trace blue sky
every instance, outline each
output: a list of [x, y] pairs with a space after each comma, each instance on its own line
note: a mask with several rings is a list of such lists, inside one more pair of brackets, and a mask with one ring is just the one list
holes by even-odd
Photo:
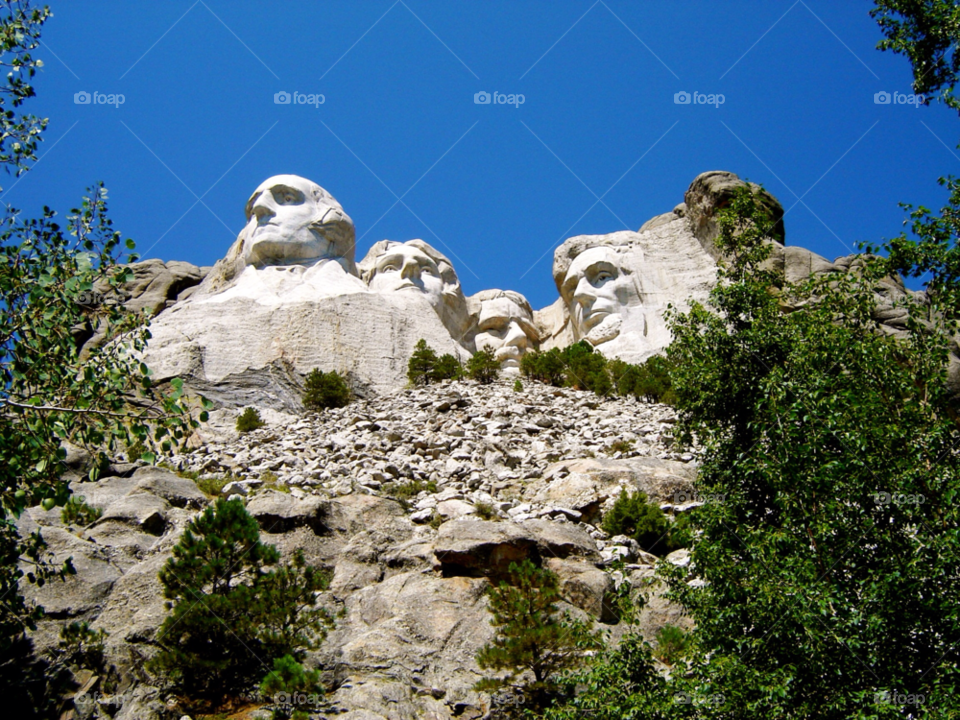
[[[634, 229], [680, 202], [690, 181], [703, 170], [728, 170], [765, 185], [787, 208], [787, 242], [833, 257], [849, 253], [858, 241], [875, 241], [900, 233], [903, 216], [898, 201], [939, 207], [946, 198], [935, 178], [960, 171], [957, 116], [941, 106], [877, 105], [875, 92], [911, 93], [907, 60], [874, 49], [880, 35], [866, 0], [644, 1], [608, 0], [498, 1], [356, 0], [349, 2], [266, 3], [241, 0], [89, 1], [54, 2], [37, 56], [46, 62], [28, 110], [51, 118], [39, 164], [19, 181], [6, 178], [0, 200], [35, 215], [44, 203], [66, 214], [91, 183], [101, 180], [109, 187], [114, 224], [145, 256], [211, 264], [223, 255], [244, 224], [243, 205], [253, 189], [271, 174], [292, 173], [312, 179], [334, 194], [357, 224], [358, 260], [376, 240], [422, 238], [453, 258], [467, 294], [493, 287], [523, 291], [536, 308], [556, 299], [550, 268], [553, 248], [566, 237]], [[274, 95], [282, 91], [324, 96], [322, 105], [275, 104]], [[475, 104], [476, 92], [524, 95], [523, 105]], [[76, 92], [124, 95], [120, 106], [74, 103]], [[723, 94], [723, 105], [676, 104], [675, 93]]]

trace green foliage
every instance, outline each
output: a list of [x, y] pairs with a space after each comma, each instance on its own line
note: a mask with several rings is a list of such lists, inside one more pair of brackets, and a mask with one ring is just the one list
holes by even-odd
[[230, 473], [222, 474], [206, 474], [201, 476], [196, 472], [191, 473], [193, 479], [199, 489], [210, 498], [217, 498], [220, 494], [224, 486], [230, 482], [242, 479]]
[[445, 354], [439, 357], [430, 374], [431, 380], [437, 382], [450, 379], [455, 380], [459, 380], [463, 378], [464, 374], [463, 368], [459, 360], [451, 354]]
[[608, 361], [617, 394], [623, 396], [631, 395], [651, 403], [675, 404], [676, 398], [672, 388], [672, 382], [670, 376], [670, 361], [664, 356], [654, 356], [641, 365], [629, 364], [616, 359]]
[[[852, 271], [788, 285], [767, 266], [769, 222], [748, 193], [740, 192], [720, 214], [718, 246], [728, 259], [707, 307], [694, 304], [688, 313], [671, 315], [673, 380], [680, 410], [679, 435], [698, 438], [703, 452], [697, 494], [725, 498], [697, 508], [693, 562], [704, 586], [690, 587], [687, 568], [666, 569], [672, 591], [694, 617], [694, 653], [687, 680], [692, 694], [709, 687], [741, 715], [786, 718], [949, 717], [954, 712], [960, 672], [953, 648], [960, 636], [960, 587], [944, 580], [960, 562], [960, 511], [955, 498], [960, 479], [960, 427], [945, 381], [947, 351], [957, 319], [956, 196], [942, 218], [915, 225], [919, 242], [902, 237], [888, 244], [889, 259], [861, 255]], [[877, 287], [897, 267], [926, 272], [932, 294], [904, 298], [908, 330], [898, 339], [876, 331]], [[891, 694], [927, 698], [922, 706], [906, 708], [883, 700]]]
[[[34, 628], [44, 609], [26, 604], [19, 588], [22, 577], [37, 583], [72, 573], [70, 562], [53, 564], [38, 530], [21, 539], [12, 524], [28, 506], [64, 506], [71, 492], [61, 477], [65, 455], [63, 440], [85, 448], [95, 457], [89, 477], [92, 481], [120, 449], [138, 442], [148, 449], [144, 456], [152, 462], [157, 453], [172, 452], [198, 424], [190, 416], [180, 380], [171, 381], [172, 392], [164, 393], [153, 385], [148, 367], [134, 358], [149, 338], [144, 314], [133, 313], [109, 298], [122, 297], [122, 284], [133, 276], [130, 268], [119, 265], [123, 248], [134, 249], [133, 241], [122, 242], [107, 216], [107, 190], [98, 184], [60, 226], [52, 209], [44, 207], [39, 219], [23, 218], [15, 208], [7, 207], [0, 219], [0, 406], [0, 653], [4, 653], [24, 630]], [[50, 11], [31, 8], [27, 2], [9, 2], [0, 11], [0, 61], [8, 70], [0, 90], [0, 165], [17, 176], [28, 170], [47, 120], [19, 112], [24, 101], [35, 94], [29, 81], [42, 63], [30, 54], [40, 46], [40, 30]], [[81, 356], [82, 345], [96, 331], [103, 341]]]
[[586, 341], [581, 341], [561, 350], [555, 348], [546, 352], [530, 351], [521, 358], [521, 373], [530, 379], [560, 387], [571, 387], [581, 390], [589, 390], [603, 397], [614, 394], [622, 396], [632, 395], [648, 402], [671, 404], [675, 402], [670, 375], [670, 361], [662, 356], [654, 356], [641, 365], [630, 364], [617, 359], [609, 360], [599, 353]]
[[676, 626], [668, 624], [657, 630], [655, 655], [657, 659], [671, 667], [684, 658], [689, 649], [690, 641], [688, 634]]
[[410, 501], [420, 493], [425, 490], [432, 493], [437, 493], [437, 486], [434, 481], [412, 480], [404, 483], [392, 482], [385, 483], [381, 488], [381, 492], [399, 501], [405, 508], [409, 507]]
[[591, 631], [588, 624], [558, 612], [556, 604], [560, 598], [557, 575], [547, 570], [536, 567], [528, 558], [520, 564], [512, 563], [509, 568], [510, 583], [502, 581], [490, 589], [488, 609], [493, 616], [491, 623], [497, 630], [495, 637], [477, 653], [476, 659], [480, 668], [508, 672], [502, 675], [486, 677], [474, 685], [477, 691], [512, 691], [515, 697], [522, 697], [526, 706], [534, 710], [545, 707], [557, 690], [559, 674], [583, 664], [585, 652], [601, 646], [599, 633]]
[[610, 444], [606, 449], [606, 452], [611, 455], [618, 453], [626, 453], [631, 452], [635, 441], [618, 439]]
[[157, 634], [160, 651], [147, 667], [152, 671], [162, 673], [188, 694], [216, 698], [240, 689], [256, 675], [263, 661], [289, 654], [298, 658], [304, 649], [317, 648], [325, 634], [325, 626], [331, 623], [328, 613], [315, 606], [315, 594], [326, 588], [326, 578], [317, 569], [308, 566], [299, 550], [290, 563], [276, 567], [281, 556], [274, 546], [259, 542], [259, 527], [240, 501], [220, 499], [190, 523], [159, 575], [171, 612]]
[[671, 532], [673, 528], [667, 517], [657, 504], [648, 502], [646, 494], [641, 491], [630, 493], [623, 489], [612, 507], [605, 515], [602, 522], [603, 530], [611, 535], [625, 535], [634, 539], [644, 551], [659, 555], [664, 555], [683, 546], [677, 541], [682, 538]]
[[316, 670], [306, 670], [289, 654], [273, 660], [273, 671], [266, 675], [260, 686], [260, 693], [270, 699], [280, 707], [272, 711], [272, 719], [277, 720], [308, 720], [309, 714], [298, 707], [302, 704], [295, 701], [302, 699], [312, 701], [319, 699], [324, 693], [320, 680], [320, 673]]
[[667, 683], [656, 670], [649, 647], [638, 630], [631, 629], [615, 648], [608, 646], [591, 660], [584, 669], [564, 675], [559, 682], [560, 693], [566, 700], [546, 710], [542, 716], [545, 720], [623, 720], [627, 719], [660, 720], [675, 717], [691, 717], [689, 707], [680, 707], [685, 713], [671, 713], [672, 700]]
[[939, 99], [960, 112], [960, 102], [953, 93], [960, 70], [960, 55], [956, 51], [956, 43], [960, 35], [960, 5], [950, 0], [875, 0], [876, 7], [869, 13], [877, 22], [886, 37], [877, 44], [879, 49], [905, 55], [912, 65], [914, 78], [913, 89], [915, 93], [924, 95], [928, 98], [939, 94]]
[[483, 502], [477, 502], [474, 507], [477, 516], [484, 520], [498, 520], [499, 518], [494, 507], [491, 504]]
[[474, 353], [467, 363], [466, 372], [469, 378], [477, 381], [481, 384], [490, 384], [495, 381], [499, 375], [500, 367], [501, 363], [496, 358], [494, 351], [488, 348]]
[[350, 402], [351, 392], [343, 377], [336, 370], [326, 373], [315, 368], [307, 375], [302, 401], [304, 406], [308, 412], [318, 412], [323, 409], [344, 407]]
[[259, 429], [265, 425], [257, 409], [253, 407], [247, 407], [238, 417], [236, 424], [236, 428], [237, 432], [242, 433], [250, 432]]
[[102, 510], [91, 506], [87, 505], [83, 497], [71, 496], [67, 501], [61, 511], [61, 519], [64, 524], [85, 527], [91, 524], [97, 520], [102, 516]]
[[559, 387], [564, 386], [566, 365], [559, 349], [554, 348], [546, 352], [542, 352], [534, 350], [526, 353], [521, 357], [521, 373], [530, 379]]
[[461, 380], [464, 376], [464, 370], [459, 360], [451, 354], [445, 354], [438, 357], [433, 349], [429, 347], [425, 340], [421, 339], [417, 343], [409, 361], [407, 377], [411, 384], [415, 386], [421, 386], [445, 380]]
[[514, 383], [513, 388], [514, 392], [522, 392], [523, 390], [523, 386], [522, 381], [518, 378], [517, 378]]

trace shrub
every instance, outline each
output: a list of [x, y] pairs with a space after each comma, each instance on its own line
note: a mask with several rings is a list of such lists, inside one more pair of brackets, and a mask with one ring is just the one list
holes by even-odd
[[606, 448], [608, 454], [612, 455], [618, 452], [623, 453], [628, 453], [633, 449], [634, 441], [632, 440], [624, 440], [620, 439], [613, 442]]
[[76, 496], [71, 496], [67, 501], [61, 511], [61, 519], [64, 524], [69, 525], [76, 525], [85, 527], [91, 524], [97, 520], [102, 516], [102, 510], [90, 506], [85, 503], [85, 498]]
[[421, 492], [425, 490], [432, 493], [437, 493], [437, 484], [433, 481], [412, 480], [404, 483], [388, 482], [381, 487], [381, 491], [385, 494], [397, 500], [405, 507], [409, 507], [409, 501]]
[[250, 432], [259, 429], [265, 425], [257, 409], [253, 407], [248, 407], [238, 417], [236, 423], [236, 428], [237, 432], [242, 433]]
[[[260, 686], [261, 695], [272, 698], [280, 706], [271, 712], [273, 720], [308, 720], [309, 714], [302, 710], [296, 709], [297, 703], [289, 701], [290, 696], [303, 695], [322, 696], [324, 691], [319, 679], [320, 673], [315, 670], [306, 670], [290, 654], [273, 660], [273, 669], [263, 680]], [[277, 702], [285, 696], [288, 702]]]
[[306, 378], [304, 392], [302, 399], [303, 405], [308, 412], [316, 412], [329, 408], [338, 408], [346, 406], [351, 398], [351, 392], [344, 379], [338, 372], [334, 371], [327, 373], [314, 368]]
[[654, 656], [662, 662], [670, 666], [675, 665], [686, 654], [689, 643], [689, 635], [677, 627], [669, 624], [660, 628], [656, 634], [656, 647]]
[[151, 671], [163, 673], [186, 694], [217, 699], [253, 680], [262, 661], [290, 654], [297, 658], [305, 649], [317, 647], [331, 621], [326, 611], [314, 607], [316, 593], [326, 588], [326, 577], [307, 565], [300, 550], [291, 563], [269, 570], [281, 560], [276, 547], [260, 543], [258, 524], [239, 501], [220, 499], [191, 522], [158, 575], [171, 611], [158, 632], [159, 653], [147, 664]]
[[230, 473], [219, 475], [214, 474], [201, 476], [197, 473], [192, 473], [194, 481], [199, 489], [210, 498], [215, 498], [219, 496], [224, 486], [230, 482], [240, 480], [241, 478]]
[[520, 379], [518, 378], [514, 381], [513, 390], [516, 392], [522, 392], [523, 390], [523, 385]]
[[486, 520], [499, 519], [495, 509], [491, 504], [483, 502], [477, 502], [475, 505], [475, 512], [481, 519]]
[[468, 362], [467, 367], [467, 373], [470, 378], [477, 381], [481, 384], [490, 384], [498, 377], [501, 363], [496, 358], [494, 351], [489, 349], [485, 349], [479, 351], [472, 356]]
[[[528, 558], [519, 565], [512, 563], [509, 568], [510, 583], [502, 581], [490, 589], [488, 609], [493, 616], [491, 622], [497, 629], [495, 637], [477, 653], [476, 660], [481, 669], [508, 670], [505, 677], [485, 677], [474, 685], [476, 691], [510, 691], [534, 711], [545, 706], [557, 686], [558, 675], [581, 664], [585, 651], [600, 647], [599, 633], [591, 631], [586, 623], [558, 613], [556, 603], [560, 599], [558, 576], [548, 570], [536, 567]], [[533, 680], [523, 676], [528, 672], [533, 675]]]
[[612, 507], [604, 516], [602, 524], [603, 530], [611, 535], [624, 535], [634, 538], [643, 550], [660, 555], [665, 554], [676, 548], [671, 545], [668, 531], [670, 527], [668, 519], [658, 506], [648, 502], [646, 494], [641, 491], [629, 493], [624, 489]]

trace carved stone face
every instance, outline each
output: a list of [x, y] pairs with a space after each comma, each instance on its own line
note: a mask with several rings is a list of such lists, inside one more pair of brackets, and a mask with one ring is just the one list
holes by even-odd
[[520, 359], [538, 340], [538, 335], [531, 313], [509, 297], [503, 296], [482, 301], [475, 340], [477, 350], [491, 349], [495, 352], [497, 359], [501, 361], [501, 367], [506, 374], [518, 374]]
[[377, 292], [405, 291], [423, 293], [434, 308], [438, 309], [443, 303], [442, 293], [444, 284], [438, 264], [419, 248], [404, 244], [395, 244], [376, 259], [375, 269], [369, 282], [370, 289]]
[[568, 305], [577, 335], [596, 345], [610, 340], [620, 334], [622, 326], [631, 309], [641, 305], [641, 301], [633, 280], [621, 265], [616, 251], [607, 247], [595, 247], [584, 251], [572, 261], [563, 283], [562, 294]]
[[[300, 263], [317, 259], [339, 257], [332, 239], [332, 233], [339, 230], [340, 226], [350, 222], [335, 200], [312, 182], [298, 176], [280, 175], [268, 179], [256, 189], [246, 206], [247, 225], [244, 258], [247, 264], [259, 266], [266, 265]], [[331, 229], [331, 237], [324, 232], [325, 228]]]

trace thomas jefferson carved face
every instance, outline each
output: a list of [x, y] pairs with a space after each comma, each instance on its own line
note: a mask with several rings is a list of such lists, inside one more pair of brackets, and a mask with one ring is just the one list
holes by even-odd
[[611, 247], [595, 247], [584, 251], [573, 260], [565, 276], [561, 290], [569, 308], [577, 335], [596, 345], [610, 340], [620, 334], [622, 326], [631, 309], [641, 305], [641, 300], [633, 279], [623, 267], [617, 252]]
[[247, 224], [244, 257], [246, 264], [258, 266], [300, 263], [327, 258], [343, 258], [352, 266], [353, 223], [332, 196], [311, 181], [292, 175], [281, 175], [270, 178], [258, 187], [246, 205]]
[[533, 322], [532, 312], [526, 301], [512, 293], [502, 293], [488, 299], [481, 299], [477, 330], [475, 341], [477, 350], [489, 349], [494, 351], [505, 374], [518, 374], [521, 357], [538, 341], [539, 335]]
[[377, 258], [369, 280], [369, 289], [379, 292], [402, 291], [423, 293], [436, 310], [442, 305], [443, 279], [437, 263], [421, 250], [411, 245], [397, 243], [393, 245]]

